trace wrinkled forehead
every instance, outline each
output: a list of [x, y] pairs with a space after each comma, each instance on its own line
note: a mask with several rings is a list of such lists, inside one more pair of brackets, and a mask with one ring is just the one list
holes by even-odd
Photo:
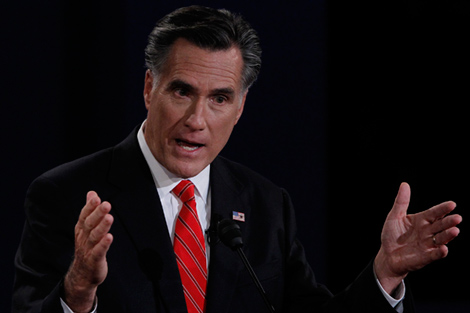
[[169, 54], [164, 70], [162, 74], [172, 80], [178, 79], [183, 80], [194, 80], [194, 83], [209, 83], [219, 85], [228, 85], [236, 90], [241, 90], [243, 61], [240, 50], [235, 46], [225, 50], [216, 50], [216, 51], [200, 48], [184, 39], [179, 39], [174, 44]]

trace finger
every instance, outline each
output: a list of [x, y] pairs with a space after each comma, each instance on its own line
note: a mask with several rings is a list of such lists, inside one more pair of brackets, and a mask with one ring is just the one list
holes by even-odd
[[92, 229], [89, 236], [88, 241], [91, 246], [94, 246], [98, 244], [108, 233], [109, 232], [113, 222], [113, 216], [109, 214], [106, 214], [97, 226]]
[[89, 191], [87, 194], [86, 198], [86, 202], [88, 202], [93, 198], [98, 196], [96, 192], [94, 191]]
[[459, 228], [455, 227], [454, 227], [447, 229], [435, 235], [434, 236], [435, 240], [434, 238], [435, 245], [445, 245], [447, 244], [458, 236], [460, 232]]
[[111, 208], [111, 206], [109, 202], [103, 202], [94, 209], [88, 216], [85, 220], [84, 223], [86, 230], [90, 231], [98, 225], [106, 215], [110, 212]]
[[113, 237], [112, 234], [108, 233], [95, 245], [95, 246], [92, 251], [92, 258], [93, 258], [95, 262], [97, 262], [106, 257], [106, 255], [113, 241]]
[[78, 223], [83, 224], [88, 216], [92, 213], [101, 202], [101, 201], [96, 192], [92, 191], [88, 191], [86, 199], [86, 203], [82, 210], [80, 214]]
[[433, 262], [434, 261], [444, 258], [448, 255], [448, 247], [445, 245], [440, 245], [431, 251], [430, 256]]
[[431, 224], [429, 231], [433, 234], [436, 234], [445, 230], [456, 226], [461, 223], [462, 219], [461, 215], [455, 214], [453, 215], [447, 216], [438, 220]]
[[390, 212], [389, 217], [391, 218], [395, 218], [399, 219], [405, 217], [407, 213], [407, 211], [410, 201], [411, 192], [409, 184], [405, 182], [401, 184], [393, 206]]
[[437, 205], [421, 213], [424, 219], [429, 222], [433, 223], [442, 218], [451, 212], [456, 208], [456, 203], [452, 201], [448, 201]]

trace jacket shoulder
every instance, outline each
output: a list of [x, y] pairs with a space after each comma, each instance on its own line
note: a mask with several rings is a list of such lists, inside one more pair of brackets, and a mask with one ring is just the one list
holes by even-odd
[[123, 151], [125, 155], [133, 155], [134, 150], [138, 149], [138, 146], [136, 130], [134, 130], [128, 137], [116, 146], [104, 149], [58, 166], [46, 172], [37, 178], [36, 181], [47, 180], [59, 184], [66, 183], [69, 181], [98, 181], [108, 175], [116, 152]]
[[259, 186], [263, 188], [274, 189], [278, 190], [281, 188], [264, 176], [246, 166], [236, 162], [230, 160], [222, 156], [218, 156], [214, 161], [212, 165], [213, 165], [214, 170], [219, 172], [222, 176], [227, 175], [231, 177], [243, 185], [248, 186]]
[[39, 181], [49, 181], [58, 184], [66, 183], [68, 181], [76, 181], [85, 178], [89, 178], [91, 179], [108, 171], [109, 166], [112, 156], [112, 148], [108, 148], [63, 164], [56, 167], [40, 175], [33, 183], [33, 184]]

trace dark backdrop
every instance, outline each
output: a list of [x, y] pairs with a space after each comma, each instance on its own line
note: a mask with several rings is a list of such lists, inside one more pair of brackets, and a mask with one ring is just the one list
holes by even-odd
[[[328, 237], [329, 277], [332, 287], [345, 286], [371, 255], [373, 246], [378, 247], [381, 226], [401, 181], [409, 181], [412, 191], [411, 212], [417, 212], [443, 201], [454, 200], [458, 205], [457, 212], [465, 216], [468, 205], [469, 174], [468, 123], [470, 52], [468, 42], [470, 27], [470, 1], [411, 1], [383, 1], [363, 3], [332, 4], [329, 11], [329, 52], [328, 147]], [[468, 289], [458, 281], [467, 281], [470, 275], [465, 259], [469, 233], [464, 220], [461, 236], [449, 246], [449, 257], [409, 276], [414, 295], [423, 307], [422, 312], [469, 312]], [[338, 268], [342, 269], [343, 275], [336, 274]]]
[[[468, 59], [469, 1], [404, 1], [340, 4], [317, 0], [256, 2], [248, 1], [198, 1], [199, 4], [227, 8], [243, 14], [259, 32], [263, 48], [263, 66], [259, 80], [250, 91], [243, 116], [223, 154], [258, 171], [289, 191], [296, 207], [300, 236], [319, 280], [336, 292], [344, 288], [374, 256], [379, 246], [380, 229], [401, 181], [408, 181], [412, 187], [412, 211], [419, 211], [451, 198], [459, 203], [459, 214], [469, 205], [466, 196], [467, 181], [465, 107], [468, 102]], [[1, 137], [3, 145], [1, 163], [1, 190], [5, 215], [0, 229], [2, 252], [1, 264], [2, 272], [0, 311], [8, 312], [13, 276], [13, 257], [20, 238], [24, 216], [22, 205], [27, 187], [34, 178], [54, 166], [117, 143], [145, 118], [142, 90], [144, 75], [143, 51], [147, 36], [158, 18], [178, 7], [193, 4], [189, 1], [156, 2], [150, 1], [110, 0], [78, 3], [48, 0], [4, 3], [1, 12]], [[470, 305], [465, 296], [465, 282], [470, 276], [463, 262], [467, 237], [464, 224], [462, 237], [450, 245], [451, 252], [448, 258], [410, 276], [410, 282], [421, 312], [467, 312]]]

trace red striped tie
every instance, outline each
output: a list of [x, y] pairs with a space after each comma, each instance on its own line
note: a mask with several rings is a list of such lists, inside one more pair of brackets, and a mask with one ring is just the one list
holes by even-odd
[[207, 282], [207, 268], [204, 236], [199, 221], [196, 209], [196, 203], [194, 193], [194, 186], [192, 182], [188, 180], [183, 180], [173, 189], [173, 193], [181, 199], [183, 206], [178, 216], [175, 227], [175, 231], [174, 248], [182, 282], [188, 313], [203, 313], [205, 308], [205, 297]]

